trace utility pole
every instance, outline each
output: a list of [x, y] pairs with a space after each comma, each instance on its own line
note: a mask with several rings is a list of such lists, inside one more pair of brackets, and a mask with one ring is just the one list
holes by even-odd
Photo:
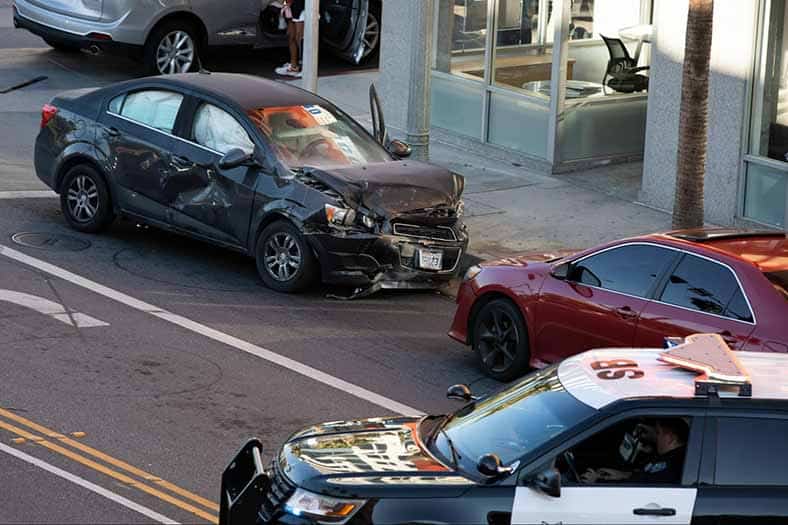
[[316, 94], [318, 90], [318, 62], [319, 40], [319, 24], [320, 0], [305, 0], [305, 15], [304, 32], [303, 53], [302, 62], [303, 88]]

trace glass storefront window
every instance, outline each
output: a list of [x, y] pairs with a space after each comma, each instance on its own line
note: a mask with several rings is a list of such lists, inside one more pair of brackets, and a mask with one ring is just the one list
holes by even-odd
[[[650, 0], [460, 0], [437, 0], [432, 110], [433, 123], [437, 126], [532, 156], [559, 162], [598, 157], [639, 154], [643, 151], [648, 69], [650, 34]], [[550, 102], [557, 17], [553, 6], [567, 8], [570, 19], [561, 32], [567, 41], [566, 90], [561, 122], [553, 127]], [[547, 151], [550, 129], [558, 130], [559, 140], [558, 149]], [[615, 79], [610, 75], [612, 64], [615, 68]]]
[[[788, 31], [785, 26], [788, 21], [788, 11], [785, 0], [770, 0], [765, 3], [763, 41], [760, 67], [763, 83], [762, 91], [754, 93], [750, 147], [751, 159], [747, 160], [744, 190], [744, 217], [783, 228], [786, 224], [786, 209], [788, 198], [788, 103]], [[756, 157], [765, 157], [773, 160], [760, 160]]]
[[438, 0], [438, 16], [435, 61], [434, 67], [436, 71], [447, 73], [476, 80], [484, 80], [486, 38], [487, 34], [487, 0]]
[[493, 81], [495, 85], [516, 90], [525, 90], [549, 97], [549, 89], [544, 89], [551, 76], [552, 54], [545, 42], [544, 32], [540, 33], [540, 15], [549, 4], [543, 0], [498, 0], [495, 30], [496, 35], [493, 62]]

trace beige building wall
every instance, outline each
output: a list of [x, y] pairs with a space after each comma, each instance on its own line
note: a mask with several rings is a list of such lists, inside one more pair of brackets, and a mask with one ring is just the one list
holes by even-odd
[[[748, 88], [752, 74], [757, 36], [758, 0], [715, 0], [714, 12], [709, 103], [709, 134], [705, 192], [706, 221], [724, 225], [733, 224], [738, 212], [739, 179], [742, 168], [741, 159], [745, 147], [743, 130], [750, 125], [746, 120], [750, 103], [750, 92]], [[656, 41], [653, 45], [644, 159], [643, 183], [640, 198], [643, 203], [668, 211], [672, 209], [675, 185], [682, 73], [688, 4], [687, 0], [655, 0], [653, 18], [656, 29]]]

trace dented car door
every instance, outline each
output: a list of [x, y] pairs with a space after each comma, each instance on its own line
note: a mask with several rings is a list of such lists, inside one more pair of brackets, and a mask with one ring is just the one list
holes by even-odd
[[190, 233], [241, 249], [246, 246], [255, 185], [260, 173], [260, 167], [242, 166], [229, 169], [219, 168], [220, 159], [231, 150], [237, 148], [249, 153], [254, 152], [255, 146], [240, 118], [228, 109], [206, 101], [191, 99], [192, 108], [191, 115], [180, 130], [172, 166], [165, 184], [165, 192], [169, 204], [172, 224]]

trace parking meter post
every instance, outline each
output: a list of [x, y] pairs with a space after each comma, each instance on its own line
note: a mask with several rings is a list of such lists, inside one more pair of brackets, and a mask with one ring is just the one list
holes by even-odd
[[316, 94], [318, 90], [318, 57], [319, 35], [319, 8], [320, 0], [305, 0], [305, 15], [302, 67], [303, 81], [303, 88]]

